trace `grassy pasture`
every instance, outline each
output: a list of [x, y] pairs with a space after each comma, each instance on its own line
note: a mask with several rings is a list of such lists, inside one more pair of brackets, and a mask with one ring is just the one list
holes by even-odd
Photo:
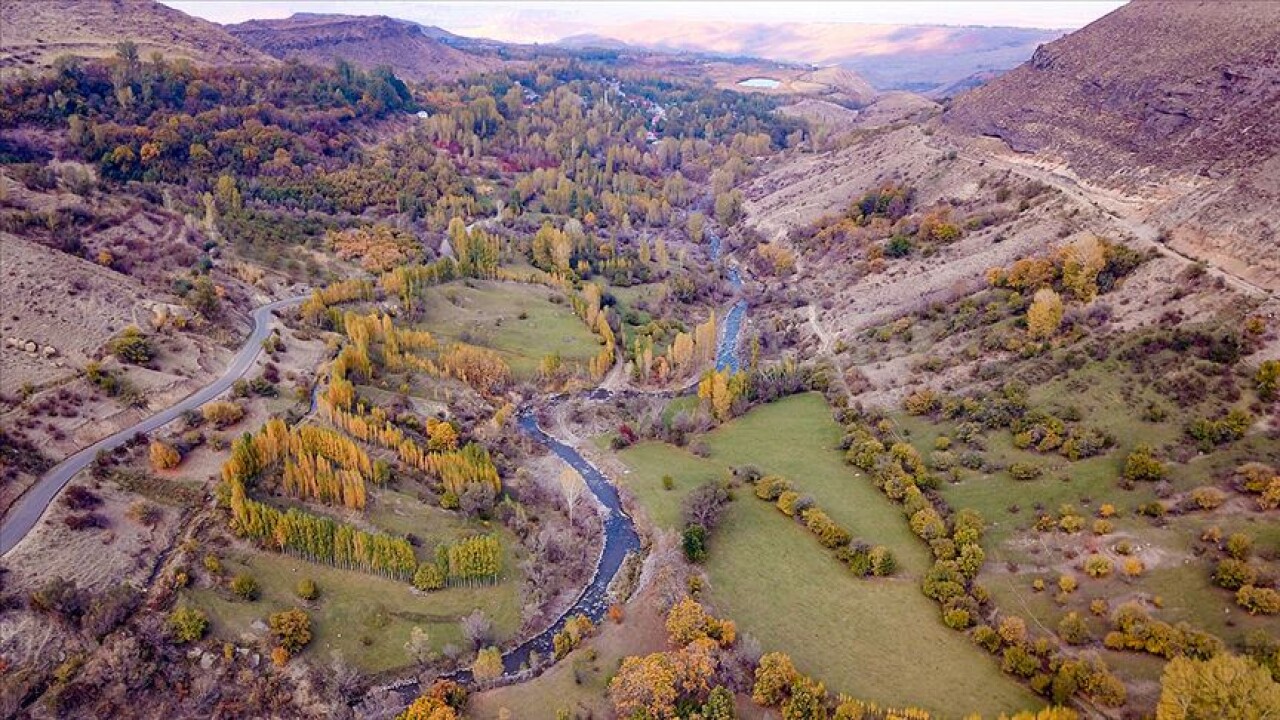
[[[403, 493], [385, 489], [376, 492], [364, 518], [378, 530], [419, 536], [418, 560], [432, 559], [435, 544], [495, 531], [501, 536], [505, 553], [502, 578], [496, 585], [471, 588], [451, 588], [428, 594], [415, 593], [407, 582], [335, 568], [268, 551], [246, 550], [223, 555], [224, 579], [246, 571], [260, 584], [260, 597], [254, 602], [241, 601], [224, 588], [196, 587], [183, 591], [187, 601], [209, 613], [212, 632], [232, 642], [244, 635], [254, 635], [253, 623], [281, 610], [300, 606], [312, 616], [315, 637], [305, 652], [319, 655], [324, 663], [334, 649], [361, 671], [376, 672], [407, 666], [412, 661], [404, 647], [414, 625], [426, 629], [437, 652], [447, 644], [465, 645], [458, 620], [478, 607], [491, 618], [500, 641], [511, 637], [520, 625], [518, 546], [514, 537], [503, 527], [474, 522], [424, 503]], [[305, 577], [314, 580], [321, 591], [317, 600], [307, 603], [296, 596], [297, 582]]]
[[[899, 510], [880, 494], [866, 478], [844, 464], [838, 446], [841, 432], [820, 395], [806, 395], [785, 399], [754, 411], [702, 437], [711, 451], [705, 460], [677, 447], [645, 442], [619, 453], [631, 472], [623, 478], [659, 527], [678, 527], [680, 498], [703, 481], [721, 476], [729, 466], [749, 464], [790, 478], [857, 537], [890, 547], [902, 568], [896, 578], [877, 580], [856, 579], [803, 528], [742, 488], [712, 538], [706, 570], [710, 578], [709, 596], [717, 610], [759, 639], [764, 649], [790, 652], [800, 669], [825, 681], [830, 689], [887, 705], [919, 705], [947, 717], [975, 711], [987, 716], [1040, 705], [1033, 695], [1000, 673], [996, 663], [965, 638], [941, 624], [936, 606], [919, 591], [919, 575], [928, 566], [926, 549], [910, 532]], [[665, 473], [673, 476], [676, 489], [665, 491], [660, 480]]]
[[567, 301], [555, 304], [551, 299], [562, 293], [542, 286], [497, 281], [469, 281], [451, 283], [434, 288], [423, 302], [425, 321], [423, 328], [433, 333], [443, 342], [462, 341], [491, 348], [504, 357], [517, 377], [528, 378], [536, 375], [542, 357], [558, 352], [566, 364], [585, 364], [599, 349], [599, 342], [572, 311]]

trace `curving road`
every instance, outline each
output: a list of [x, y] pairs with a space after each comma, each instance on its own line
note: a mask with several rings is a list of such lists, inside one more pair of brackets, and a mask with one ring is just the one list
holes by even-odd
[[97, 454], [104, 450], [110, 451], [124, 444], [138, 433], [149, 433], [177, 418], [188, 410], [196, 409], [227, 390], [251, 368], [261, 349], [261, 343], [268, 336], [272, 315], [276, 310], [303, 302], [305, 295], [268, 303], [253, 310], [252, 315], [254, 326], [244, 345], [236, 354], [222, 376], [212, 383], [174, 405], [131, 426], [99, 441], [65, 459], [42, 477], [18, 499], [0, 523], [0, 556], [6, 554], [16, 546], [38, 522], [49, 505], [69, 480], [95, 460]]

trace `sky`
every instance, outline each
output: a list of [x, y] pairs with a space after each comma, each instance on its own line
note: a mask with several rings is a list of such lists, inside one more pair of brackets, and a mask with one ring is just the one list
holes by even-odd
[[1066, 29], [1079, 28], [1124, 4], [1124, 0], [1046, 0], [1017, 2], [1010, 0], [862, 0], [854, 2], [790, 1], [697, 2], [657, 0], [624, 0], [609, 2], [578, 2], [558, 1], [504, 2], [446, 1], [441, 2], [298, 0], [160, 0], [167, 5], [214, 22], [233, 23], [258, 18], [283, 18], [297, 12], [385, 15], [437, 26], [457, 34], [511, 42], [544, 43], [583, 33], [606, 34], [610, 26], [657, 21], [717, 21], [755, 23], [863, 23], [921, 25], [976, 25]]

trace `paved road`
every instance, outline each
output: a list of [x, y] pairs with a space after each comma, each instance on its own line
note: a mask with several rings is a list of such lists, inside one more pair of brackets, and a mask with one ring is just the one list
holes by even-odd
[[170, 407], [106, 438], [68, 457], [43, 476], [12, 506], [0, 525], [0, 555], [6, 554], [19, 543], [38, 522], [49, 505], [69, 480], [95, 460], [98, 451], [112, 450], [124, 444], [138, 433], [148, 433], [179, 417], [188, 410], [196, 409], [228, 389], [251, 368], [261, 349], [261, 343], [268, 335], [273, 311], [302, 302], [306, 297], [295, 297], [263, 305], [252, 312], [253, 331], [221, 377], [214, 382]]

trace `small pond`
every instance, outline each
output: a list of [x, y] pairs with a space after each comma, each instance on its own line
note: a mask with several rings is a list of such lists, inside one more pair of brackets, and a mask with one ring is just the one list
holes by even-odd
[[773, 89], [778, 87], [781, 83], [778, 79], [759, 77], [753, 77], [738, 82], [737, 84], [744, 87], [755, 88]]

